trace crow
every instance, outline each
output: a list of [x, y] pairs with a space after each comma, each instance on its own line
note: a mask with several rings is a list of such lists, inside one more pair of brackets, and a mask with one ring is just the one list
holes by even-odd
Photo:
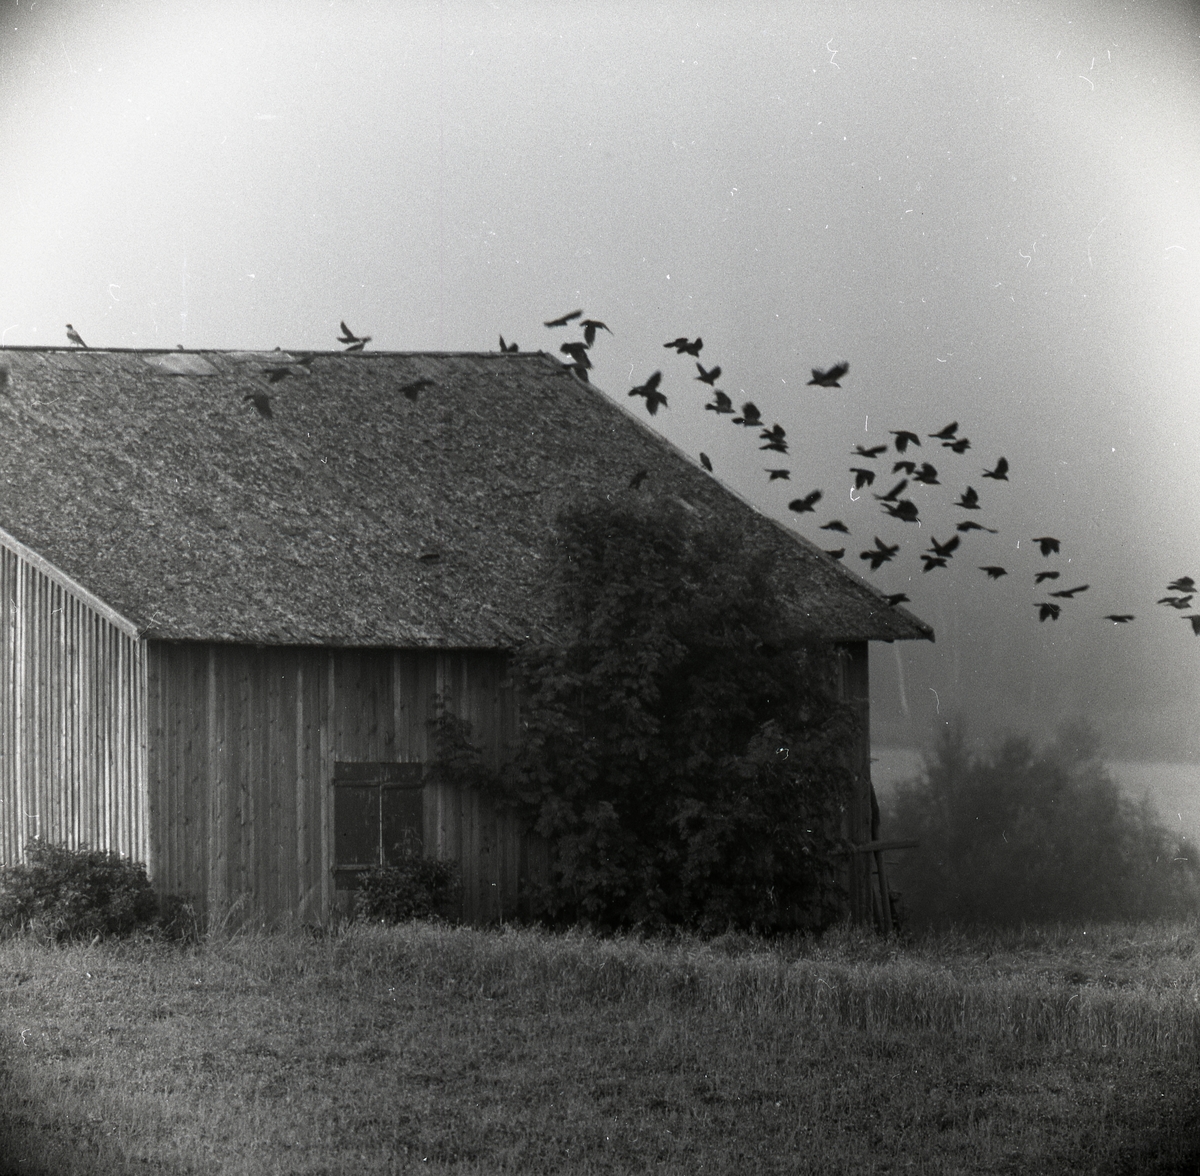
[[918, 435], [910, 431], [904, 430], [889, 430], [890, 433], [896, 437], [895, 447], [898, 452], [904, 453], [910, 443], [919, 446], [921, 443]]
[[939, 485], [936, 468], [926, 461], [913, 475], [914, 480], [925, 485]]
[[560, 345], [560, 352], [568, 355], [574, 360], [575, 366], [591, 369], [592, 365], [587, 355], [588, 348], [586, 344], [581, 342], [571, 342]]
[[701, 452], [699, 456], [701, 464], [705, 470], [711, 473], [714, 470], [710, 459], [705, 453]]
[[966, 491], [955, 505], [965, 509], [969, 509], [976, 510], [980, 509], [979, 505], [978, 494], [972, 487], [968, 486]]
[[433, 386], [434, 382], [431, 378], [422, 378], [402, 385], [398, 390], [404, 397], [412, 402], [416, 402], [421, 391], [428, 387]]
[[1127, 623], [1135, 619], [1135, 614], [1108, 614], [1103, 618], [1111, 621], [1115, 624]]
[[994, 534], [999, 532], [995, 529], [986, 527], [972, 520], [963, 520], [957, 524], [956, 530], [965, 533], [974, 530], [979, 530]]
[[264, 369], [264, 373], [271, 384], [276, 384], [287, 378], [292, 374], [290, 368], [286, 366], [275, 366]]
[[259, 414], [265, 418], [271, 418], [273, 415], [270, 402], [271, 398], [268, 394], [261, 392], [249, 393], [243, 397], [243, 402], [252, 401]]
[[834, 559], [841, 560], [845, 554], [845, 547], [835, 549], [826, 549], [825, 553]]
[[818, 386], [828, 388], [841, 388], [839, 381], [848, 371], [849, 365], [846, 361], [832, 367], [827, 371], [823, 372], [818, 369], [811, 369], [813, 378], [809, 381], [807, 386]]
[[857, 467], [851, 467], [850, 470], [855, 476], [855, 488], [859, 489], [872, 484], [875, 478], [875, 471], [869, 469]]
[[1183, 618], [1191, 624], [1195, 636], [1200, 636], [1200, 614], [1194, 614]]
[[860, 559], [870, 561], [872, 571], [878, 570], [882, 564], [891, 560], [899, 550], [899, 544], [888, 546], [876, 535], [875, 540], [875, 550], [868, 549], [860, 553]]
[[1061, 606], [1048, 602], [1034, 603], [1034, 605], [1039, 611], [1039, 622], [1043, 622], [1048, 619], [1057, 620], [1061, 612]]
[[1000, 457], [997, 462], [994, 470], [989, 471], [985, 470], [981, 476], [998, 480], [1008, 480], [1007, 473], [1009, 466], [1007, 461], [1004, 457]]
[[552, 320], [545, 322], [544, 325], [549, 328], [564, 326], [573, 320], [581, 317], [583, 313], [582, 309], [574, 311]]
[[778, 479], [790, 480], [790, 470], [785, 468], [773, 468], [764, 470], [769, 474], [769, 481], [780, 480]]
[[889, 504], [884, 507], [885, 512], [892, 516], [900, 519], [905, 522], [918, 522], [918, 508], [911, 500], [903, 499], [894, 505]]
[[917, 462], [909, 460], [901, 460], [894, 463], [893, 468], [893, 474], [903, 471], [907, 475], [912, 476], [917, 468]]
[[816, 504], [823, 496], [823, 492], [819, 489], [811, 492], [802, 499], [795, 499], [788, 503], [789, 509], [798, 513], [813, 512]]
[[945, 543], [939, 543], [935, 538], [931, 536], [931, 553], [939, 557], [952, 557], [953, 551], [957, 549], [961, 541], [959, 536], [955, 535]]
[[866, 448], [860, 444], [857, 444], [852, 454], [854, 456], [860, 456], [868, 458], [874, 458], [888, 449], [886, 445], [879, 445], [868, 448]]
[[1085, 584], [1068, 590], [1061, 590], [1049, 593], [1052, 597], [1069, 599], [1073, 599], [1075, 594], [1088, 590], [1089, 585]]
[[1174, 581], [1167, 586], [1167, 591], [1176, 591], [1184, 593], [1194, 593], [1196, 590], [1196, 584], [1192, 577], [1186, 576]]
[[689, 354], [696, 358], [703, 346], [702, 338], [697, 337], [695, 341], [690, 341], [685, 337], [679, 337], [674, 340], [663, 345], [666, 348], [675, 348], [678, 355]]
[[955, 421], [947, 425], [939, 432], [929, 434], [928, 437], [948, 441], [954, 438], [957, 432], [959, 422]]
[[980, 566], [979, 570], [985, 571], [990, 579], [996, 580], [1007, 574], [1006, 569], [1000, 566], [991, 565]]
[[661, 371], [655, 371], [643, 385], [635, 387], [627, 394], [631, 397], [640, 396], [645, 397], [647, 410], [651, 415], [655, 415], [660, 404], [667, 407], [667, 397], [657, 389], [662, 377]]
[[1048, 558], [1050, 554], [1059, 552], [1060, 548], [1060, 541], [1055, 538], [1046, 536], [1032, 539], [1031, 541], [1039, 544], [1042, 556]]
[[709, 404], [705, 404], [704, 408], [709, 411], [713, 411], [719, 414], [731, 414], [735, 411], [733, 407], [731, 399], [722, 391], [714, 389], [714, 402]]
[[506, 344], [505, 340], [502, 334], [499, 337], [499, 342], [501, 353], [515, 353], [519, 351], [519, 347], [517, 343]]
[[782, 453], [787, 453], [786, 432], [777, 422], [771, 430], [764, 429], [760, 436], [760, 440], [765, 440], [767, 444], [760, 446], [760, 450], [772, 450]]
[[878, 500], [884, 502], [895, 502], [898, 498], [900, 494], [908, 485], [908, 479], [902, 479], [895, 485], [884, 495], [873, 495]]
[[760, 411], [752, 402], [747, 402], [743, 404], [741, 411], [743, 416], [733, 418], [732, 423], [740, 425], [744, 427], [761, 427], [763, 423], [761, 418]]
[[1156, 603], [1166, 604], [1181, 611], [1189, 607], [1192, 599], [1192, 593], [1185, 596], [1160, 598]]
[[722, 369], [719, 365], [707, 370], [697, 361], [696, 366], [700, 374], [695, 379], [711, 386], [715, 386], [715, 381], [720, 376]]
[[905, 593], [896, 593], [885, 596], [885, 598], [890, 607], [895, 607], [902, 603], [911, 602]]
[[923, 573], [927, 573], [938, 567], [943, 568], [947, 568], [947, 559], [923, 553], [919, 556], [925, 563], [923, 569]]
[[964, 437], [953, 441], [943, 441], [942, 445], [956, 453], [961, 454], [971, 447], [969, 439]]
[[848, 527], [840, 520], [835, 519], [826, 524], [822, 525], [820, 529], [835, 531], [846, 534], [850, 533]]
[[584, 329], [584, 341], [589, 347], [594, 343], [595, 335], [598, 330], [602, 329], [610, 334], [614, 334], [609, 327], [603, 322], [589, 318], [581, 321], [579, 325]]
[[1060, 578], [1060, 572], [1056, 571], [1044, 571], [1035, 574], [1035, 585], [1041, 584], [1045, 580], [1054, 580]]
[[344, 344], [349, 344], [346, 348], [346, 352], [357, 351], [361, 351], [367, 342], [370, 342], [372, 337], [368, 336], [357, 337], [347, 326], [344, 321], [340, 321], [341, 332], [338, 341]]
[[628, 485], [629, 489], [634, 490], [638, 489], [648, 476], [649, 471], [645, 469], [640, 469], [632, 476]]
[[66, 334], [70, 343], [81, 348], [88, 349], [88, 346], [79, 334], [71, 324], [67, 322], [66, 327]]

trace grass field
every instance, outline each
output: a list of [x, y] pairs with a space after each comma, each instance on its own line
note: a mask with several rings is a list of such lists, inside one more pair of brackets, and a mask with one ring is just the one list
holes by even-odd
[[0, 1167], [7, 1174], [468, 1172], [1159, 1173], [1196, 1171], [1200, 1150], [1200, 926], [1096, 927], [924, 939], [903, 946], [847, 931], [774, 949], [752, 940], [645, 942], [512, 930], [489, 932], [414, 924], [392, 929], [360, 926], [321, 940], [304, 935], [240, 936], [188, 948], [133, 942], [54, 948], [19, 939], [0, 944]]

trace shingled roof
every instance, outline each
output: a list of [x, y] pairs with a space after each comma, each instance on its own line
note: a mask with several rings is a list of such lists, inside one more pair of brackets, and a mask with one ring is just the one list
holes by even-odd
[[[0, 406], [0, 528], [115, 610], [143, 636], [161, 639], [389, 647], [509, 648], [545, 627], [548, 544], [559, 509], [582, 494], [623, 491], [634, 471], [646, 467], [656, 485], [715, 523], [734, 526], [770, 551], [793, 622], [813, 636], [834, 640], [932, 638], [932, 630], [797, 535], [755, 511], [643, 423], [543, 353], [317, 353], [278, 383], [268, 384], [266, 368], [294, 364], [300, 353], [0, 348]], [[272, 398], [273, 416], [265, 419], [246, 398], [266, 391]], [[399, 389], [422, 378], [433, 382], [411, 401]]]

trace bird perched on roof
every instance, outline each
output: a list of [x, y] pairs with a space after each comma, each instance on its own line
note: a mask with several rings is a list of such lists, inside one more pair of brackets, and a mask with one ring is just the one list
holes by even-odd
[[252, 401], [256, 409], [261, 416], [268, 419], [273, 417], [273, 413], [271, 407], [271, 398], [266, 392], [256, 392], [247, 394], [243, 398], [243, 402]]
[[88, 346], [79, 334], [71, 324], [67, 322], [66, 327], [66, 334], [69, 342], [76, 346], [88, 349]]
[[936, 468], [927, 462], [923, 462], [919, 470], [913, 473], [914, 480], [925, 485], [939, 485]]
[[709, 472], [713, 471], [712, 463], [707, 454], [700, 452], [699, 457], [702, 467]]
[[841, 533], [850, 534], [849, 528], [840, 520], [835, 519], [821, 526], [821, 529], [836, 531]]
[[564, 326], [573, 320], [581, 317], [583, 313], [582, 309], [579, 309], [552, 320], [544, 322], [544, 325], [549, 328]]
[[418, 399], [420, 392], [428, 387], [433, 386], [434, 380], [427, 378], [421, 378], [405, 384], [401, 386], [398, 390], [407, 399], [415, 403]]
[[1166, 604], [1167, 605], [1181, 611], [1189, 607], [1192, 600], [1192, 593], [1185, 596], [1173, 597], [1166, 597], [1159, 599], [1156, 603]]
[[643, 468], [638, 470], [631, 478], [628, 485], [630, 490], [634, 490], [638, 489], [648, 476], [649, 471]]
[[1047, 557], [1053, 553], [1058, 553], [1060, 549], [1060, 541], [1052, 537], [1045, 536], [1032, 539], [1031, 541], [1039, 544], [1042, 556]]
[[1121, 624], [1130, 622], [1135, 618], [1135, 614], [1106, 614], [1104, 618], [1109, 620], [1116, 624]]
[[997, 480], [1007, 480], [1007, 473], [1009, 465], [1005, 457], [1000, 457], [997, 462], [995, 467], [992, 471], [985, 470], [981, 476], [991, 478]]
[[1056, 571], [1044, 571], [1035, 574], [1035, 586], [1040, 584], [1046, 580], [1054, 580], [1060, 578], [1060, 572]]
[[857, 444], [852, 454], [854, 456], [860, 456], [868, 458], [874, 458], [888, 449], [886, 445], [879, 445], [868, 448], [866, 448], [860, 444]]
[[501, 353], [515, 353], [519, 351], [519, 347], [517, 343], [506, 344], [506, 342], [502, 334], [499, 337], [499, 342]]
[[890, 433], [895, 436], [895, 447], [898, 452], [904, 453], [910, 443], [920, 446], [921, 442], [917, 434], [907, 430], [889, 430]]
[[957, 524], [956, 530], [965, 533], [974, 530], [978, 530], [993, 534], [998, 534], [997, 530], [992, 528], [988, 528], [972, 520], [963, 520]]
[[938, 432], [929, 434], [929, 437], [945, 441], [953, 439], [957, 433], [958, 425], [958, 421], [953, 421]]
[[996, 580], [1007, 574], [1006, 569], [1001, 566], [995, 565], [988, 565], [984, 566], [980, 566], [979, 570], [985, 571], [990, 579]]
[[1034, 605], [1039, 611], [1039, 622], [1043, 622], [1048, 619], [1057, 620], [1061, 612], [1061, 606], [1048, 602], [1034, 603]]
[[714, 390], [714, 402], [705, 404], [704, 408], [709, 411], [713, 411], [719, 414], [731, 414], [735, 411], [730, 397], [720, 390]]
[[780, 480], [790, 480], [790, 469], [782, 468], [770, 468], [765, 470], [769, 475], [769, 481]]
[[849, 366], [848, 362], [842, 362], [823, 372], [818, 369], [810, 369], [813, 377], [806, 386], [816, 386], [828, 388], [840, 388], [839, 379], [848, 373]]
[[734, 417], [731, 423], [747, 427], [761, 427], [763, 424], [760, 411], [752, 402], [745, 402], [742, 407], [740, 417]]
[[1066, 590], [1061, 590], [1049, 593], [1051, 596], [1059, 598], [1073, 599], [1076, 594], [1088, 590], [1089, 585], [1085, 584]]
[[978, 494], [972, 487], [968, 486], [965, 492], [961, 495], [959, 500], [955, 505], [965, 509], [977, 510], [980, 509], [979, 504]]
[[355, 352], [363, 350], [366, 343], [371, 341], [372, 336], [356, 336], [347, 326], [344, 321], [340, 321], [341, 332], [339, 342], [349, 345], [345, 347], [346, 352]]
[[956, 453], [961, 454], [971, 447], [970, 440], [964, 437], [953, 441], [943, 441], [942, 445]]
[[703, 346], [702, 338], [698, 336], [694, 341], [690, 341], [685, 337], [679, 337], [672, 341], [664, 344], [664, 348], [675, 348], [678, 355], [689, 354], [697, 358]]
[[931, 552], [938, 557], [951, 557], [954, 550], [957, 549], [961, 541], [959, 536], [955, 535], [945, 543], [939, 543], [936, 538], [931, 536]]
[[655, 415], [660, 404], [665, 407], [667, 403], [667, 397], [657, 389], [663, 375], [660, 371], [655, 371], [644, 384], [631, 389], [628, 394], [630, 397], [641, 396], [645, 398], [647, 411], [651, 415]]
[[905, 522], [918, 522], [919, 510], [915, 503], [907, 499], [903, 499], [894, 504], [885, 504], [884, 509], [886, 513]]
[[845, 547], [835, 549], [825, 549], [825, 554], [836, 560], [842, 560], [845, 554]]
[[911, 602], [905, 593], [896, 593], [885, 596], [885, 598], [889, 606], [894, 607], [902, 603]]
[[1184, 576], [1167, 585], [1167, 591], [1177, 591], [1185, 593], [1194, 593], [1196, 590], [1196, 584], [1192, 577], [1188, 576]]
[[560, 352], [569, 355], [574, 361], [575, 365], [590, 369], [592, 365], [587, 355], [588, 347], [585, 343], [576, 341], [565, 343], [560, 346]]
[[855, 475], [855, 488], [859, 489], [872, 484], [875, 478], [875, 471], [867, 468], [857, 467], [851, 467], [849, 471]]
[[816, 504], [823, 496], [823, 492], [818, 488], [802, 498], [792, 500], [788, 505], [789, 509], [798, 513], [813, 512]]
[[584, 329], [584, 341], [589, 347], [594, 343], [596, 332], [602, 329], [612, 335], [611, 329], [603, 322], [589, 318], [581, 321], [579, 325]]
[[875, 550], [868, 549], [860, 553], [860, 559], [870, 561], [872, 571], [878, 570], [882, 564], [891, 561], [899, 550], [899, 544], [887, 545], [876, 535], [875, 541]]
[[715, 381], [720, 376], [722, 369], [719, 365], [707, 370], [697, 361], [696, 366], [700, 374], [695, 379], [711, 386], [715, 386]]

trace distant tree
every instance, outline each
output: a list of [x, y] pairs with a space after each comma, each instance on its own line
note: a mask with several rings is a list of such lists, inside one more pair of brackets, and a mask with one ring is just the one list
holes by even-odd
[[532, 897], [539, 917], [556, 924], [583, 922], [604, 928], [679, 925], [701, 928], [793, 929], [823, 922], [836, 904], [839, 807], [850, 777], [846, 750], [856, 719], [835, 696], [833, 650], [806, 642], [787, 627], [764, 561], [748, 551], [740, 536], [707, 531], [671, 500], [629, 494], [616, 501], [572, 508], [558, 517], [554, 567], [558, 638], [517, 652], [511, 671], [521, 699], [520, 739], [504, 769], [489, 774], [469, 746], [469, 732], [451, 715], [438, 722], [436, 775], [489, 788], [550, 842], [550, 883]]
[[1084, 723], [1065, 726], [1054, 741], [1039, 750], [1028, 738], [1009, 736], [984, 752], [970, 752], [961, 724], [943, 732], [920, 777], [900, 786], [886, 807], [889, 835], [920, 838], [921, 846], [905, 858], [903, 904], [914, 923], [972, 923], [1009, 924], [1025, 921], [1145, 919], [1200, 911], [1200, 865], [1195, 847], [1164, 828], [1147, 800], [1137, 805], [1125, 797], [1102, 763], [1096, 733]]

